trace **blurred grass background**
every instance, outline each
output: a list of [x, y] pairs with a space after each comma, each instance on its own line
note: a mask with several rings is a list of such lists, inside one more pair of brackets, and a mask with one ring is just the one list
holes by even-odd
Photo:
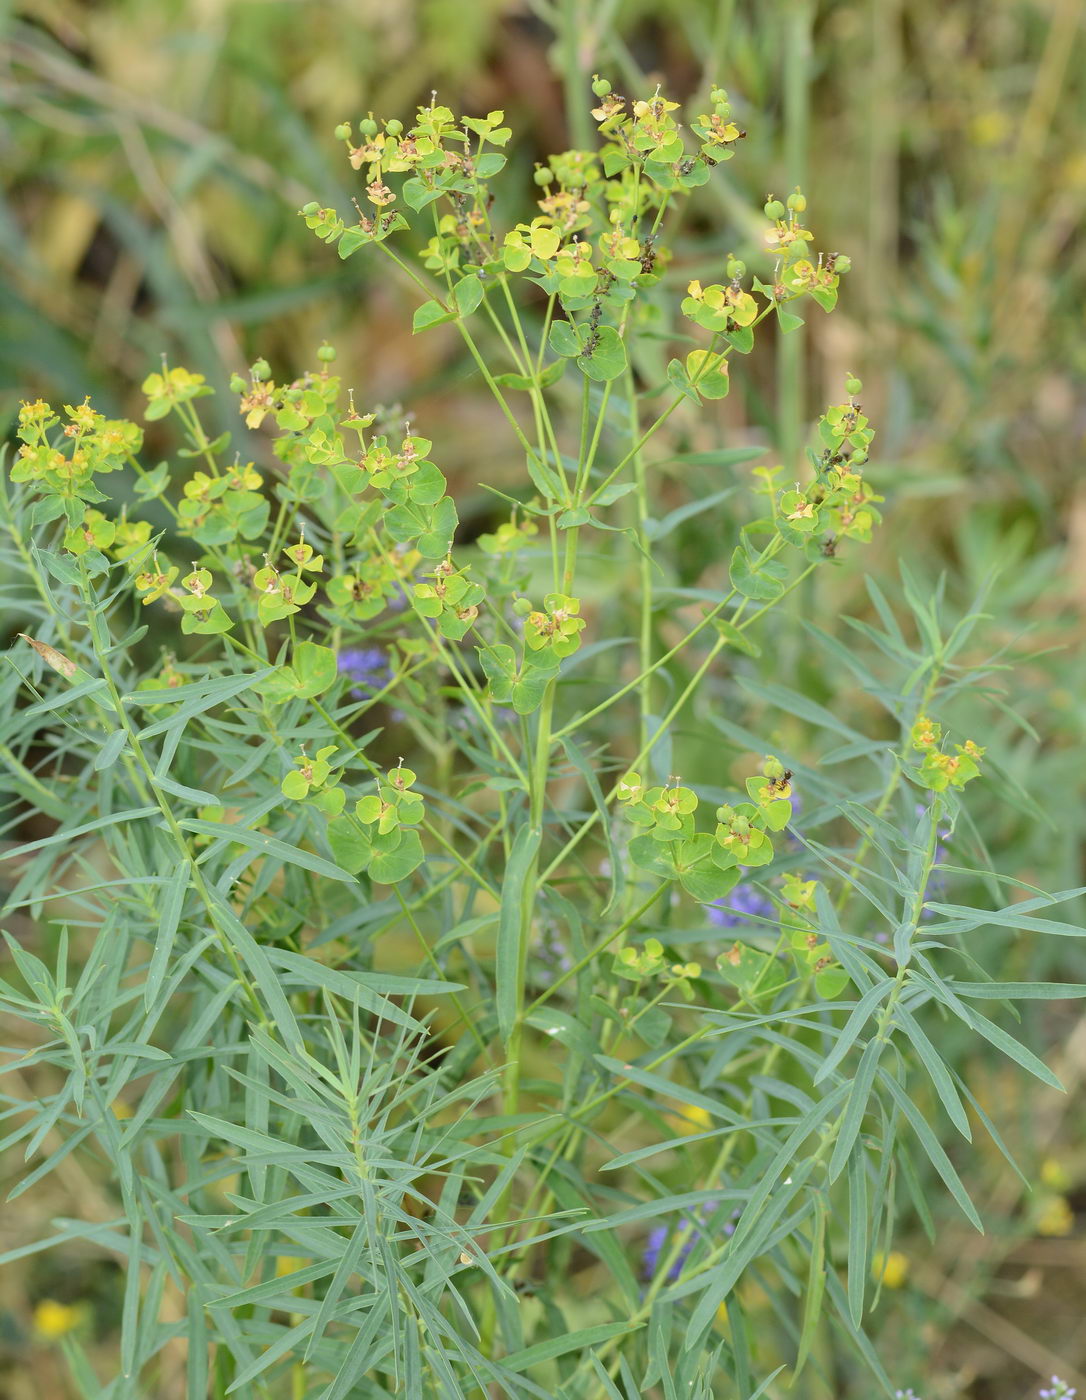
[[[1040, 805], [986, 813], [985, 836], [997, 867], [1052, 890], [1084, 884], [1086, 484], [1080, 468], [1086, 425], [1086, 243], [1086, 48], [1082, 0], [540, 0], [96, 0], [0, 5], [0, 160], [0, 420], [33, 395], [140, 416], [139, 383], [164, 353], [219, 385], [261, 353], [282, 379], [312, 364], [315, 345], [330, 339], [363, 404], [408, 402], [470, 513], [475, 483], [511, 473], [502, 425], [451, 337], [410, 338], [412, 296], [359, 256], [345, 266], [311, 237], [295, 212], [310, 197], [347, 209], [352, 186], [331, 128], [368, 111], [405, 116], [434, 89], [456, 111], [504, 109], [517, 137], [504, 187], [508, 218], [526, 217], [532, 161], [587, 138], [588, 78], [597, 69], [629, 93], [656, 85], [684, 103], [722, 82], [749, 134], [736, 158], [695, 201], [682, 227], [674, 272], [757, 249], [764, 196], [803, 183], [818, 246], [852, 255], [838, 313], [753, 359], [720, 411], [717, 434], [766, 443], [792, 461], [810, 417], [838, 396], [846, 368], [863, 376], [865, 408], [879, 427], [878, 472], [891, 498], [880, 540], [834, 594], [834, 603], [863, 613], [862, 568], [897, 597], [899, 557], [930, 581], [947, 569], [952, 609], [999, 568], [986, 608], [985, 650], [1005, 646], [1017, 669], [1009, 694], [1026, 727], [988, 707], [969, 729], [982, 744], [993, 725], [1000, 759]], [[923, 1399], [1019, 1400], [1053, 1369], [1081, 1384], [1086, 1365], [1086, 1030], [1067, 1004], [1042, 1003], [1028, 1030], [1070, 1086], [1067, 1098], [1038, 1091], [1016, 1072], [989, 1076], [983, 1093], [1035, 1189], [1028, 1195], [993, 1150], [974, 1158], [971, 1179], [992, 1231], [983, 1239], [949, 1225], [933, 1250], [920, 1233], [902, 1247], [906, 1271], [875, 1321], [882, 1358], [924, 1376]], [[0, 1278], [0, 1394], [13, 1400], [70, 1395], [56, 1351], [32, 1326], [41, 1299], [89, 1303], [106, 1331], [116, 1310], [117, 1271], [76, 1253], [11, 1265]], [[1015, 975], [1086, 980], [1080, 953], [997, 939], [984, 952], [993, 971], [1013, 957]], [[108, 1190], [82, 1177], [74, 1155], [36, 1225], [20, 1210], [19, 1239], [43, 1232], [47, 1218]], [[792, 682], [829, 704], [847, 681], [818, 671], [801, 651], [781, 658]], [[717, 540], [692, 535], [693, 578], [711, 569]], [[233, 400], [205, 400], [217, 428], [238, 428]]]

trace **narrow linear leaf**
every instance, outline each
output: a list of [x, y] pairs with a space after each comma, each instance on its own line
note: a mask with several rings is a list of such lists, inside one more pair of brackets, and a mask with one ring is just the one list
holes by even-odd
[[[188, 720], [244, 692], [275, 671], [275, 667], [267, 667], [251, 673], [224, 678], [203, 686], [200, 694], [187, 701], [169, 716], [153, 722], [139, 731], [137, 738], [142, 741], [186, 724]], [[147, 704], [147, 695], [160, 692], [136, 692], [125, 698], [135, 703]], [[166, 696], [171, 700], [176, 699], [177, 692], [166, 691]]]
[[641, 1328], [644, 1323], [622, 1322], [600, 1324], [561, 1336], [553, 1337], [503, 1358], [502, 1367], [515, 1373], [525, 1370], [533, 1365], [573, 1351], [581, 1351], [615, 1337], [632, 1334]]
[[816, 1084], [822, 1082], [834, 1072], [857, 1039], [878, 1005], [889, 993], [894, 984], [893, 980], [887, 979], [870, 988], [859, 1000], [831, 1050], [813, 1079]]
[[[337, 970], [326, 966], [315, 959], [283, 949], [268, 947], [267, 955], [271, 963], [290, 973], [290, 982], [309, 988], [321, 987], [385, 1019], [418, 1032], [423, 1030], [421, 1023], [371, 988], [369, 976], [363, 972]], [[456, 984], [435, 983], [431, 986], [441, 990], [456, 990]]]
[[1037, 1078], [1054, 1089], [1064, 1092], [1064, 1085], [1040, 1058], [998, 1026], [973, 1008], [965, 1008], [968, 1024], [983, 1037]]
[[117, 761], [125, 747], [128, 738], [127, 731], [122, 728], [111, 733], [96, 756], [93, 765], [94, 771], [101, 771], [110, 767]]
[[866, 1045], [850, 1089], [837, 1138], [827, 1170], [828, 1179], [831, 1183], [836, 1180], [848, 1162], [866, 1114], [880, 1055], [885, 1043], [878, 1037], [873, 1037]]
[[967, 1140], [972, 1140], [971, 1127], [966, 1113], [949, 1072], [937, 1050], [911, 1013], [899, 1004], [895, 1011], [895, 1019], [901, 1027], [924, 1065], [951, 1120]]
[[40, 839], [9, 850], [4, 853], [4, 859], [9, 860], [24, 856], [34, 851], [42, 850], [58, 845], [67, 845], [75, 838], [108, 827], [160, 814], [158, 806], [145, 806], [116, 813], [73, 828], [62, 829], [49, 837]]
[[866, 1155], [861, 1144], [849, 1159], [848, 1194], [848, 1259], [847, 1296], [850, 1315], [856, 1328], [861, 1327], [868, 1272], [869, 1234], [866, 1169]]
[[144, 991], [144, 1007], [149, 1011], [154, 1004], [168, 969], [191, 875], [191, 868], [187, 861], [181, 861], [165, 888], [153, 952]]
[[279, 1033], [291, 1047], [301, 1047], [302, 1039], [295, 1017], [266, 951], [254, 938], [218, 891], [212, 887], [208, 892], [215, 923], [224, 933], [250, 972], [257, 989], [276, 1022]]
[[891, 1074], [882, 1069], [879, 1076], [889, 1089], [898, 1106], [920, 1140], [925, 1152], [965, 1215], [980, 1233], [984, 1233], [983, 1225], [977, 1212], [949, 1158], [920, 1112], [910, 1099], [906, 1091]]
[[212, 822], [195, 818], [186, 818], [177, 823], [182, 829], [216, 837], [240, 845], [281, 862], [293, 864], [330, 879], [354, 883], [357, 877], [324, 858], [265, 834], [240, 825]]

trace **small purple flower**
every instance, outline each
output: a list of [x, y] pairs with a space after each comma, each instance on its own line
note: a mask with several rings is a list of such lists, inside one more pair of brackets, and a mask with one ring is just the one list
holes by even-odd
[[666, 1242], [668, 1233], [667, 1226], [662, 1225], [653, 1228], [649, 1233], [643, 1254], [643, 1266], [645, 1277], [650, 1280], [655, 1274], [661, 1253]]
[[[668, 1239], [669, 1231], [668, 1226], [662, 1225], [650, 1230], [643, 1256], [644, 1271], [646, 1279], [650, 1279], [655, 1275], [661, 1254]], [[691, 1227], [693, 1223], [685, 1219], [678, 1227], [678, 1231], [684, 1236], [680, 1251], [670, 1267], [667, 1277], [669, 1282], [677, 1280], [680, 1276], [686, 1261], [696, 1241], [696, 1233]]]
[[719, 927], [731, 928], [761, 918], [775, 918], [776, 912], [773, 902], [749, 884], [741, 883], [735, 887], [729, 895], [707, 906], [709, 922]]
[[[667, 1280], [673, 1283], [680, 1277], [684, 1266], [697, 1240], [703, 1233], [693, 1218], [684, 1218], [677, 1227], [677, 1232], [683, 1237], [680, 1250], [668, 1271]], [[648, 1235], [642, 1258], [645, 1279], [651, 1280], [655, 1274], [669, 1234], [669, 1226], [663, 1225], [653, 1228]], [[735, 1224], [740, 1214], [740, 1208], [735, 1208], [723, 1228], [724, 1235], [729, 1238], [735, 1231]], [[712, 1204], [707, 1202], [701, 1208], [700, 1215], [704, 1218], [711, 1214], [714, 1208]]]
[[1076, 1389], [1057, 1376], [1053, 1375], [1049, 1387], [1043, 1388], [1039, 1391], [1040, 1400], [1073, 1400], [1077, 1393]]
[[384, 688], [390, 679], [391, 674], [386, 653], [380, 647], [347, 648], [338, 654], [337, 667], [340, 674], [346, 676], [355, 683], [350, 691], [355, 699], [362, 699]]

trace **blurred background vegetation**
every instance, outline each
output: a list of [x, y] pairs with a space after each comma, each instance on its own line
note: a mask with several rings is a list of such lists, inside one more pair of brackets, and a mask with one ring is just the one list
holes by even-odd
[[[799, 464], [807, 426], [853, 370], [864, 378], [864, 408], [879, 427], [877, 479], [889, 500], [877, 546], [803, 604], [804, 613], [868, 612], [863, 569], [897, 600], [901, 558], [931, 586], [945, 569], [951, 618], [990, 580], [980, 647], [1014, 666], [1014, 678], [960, 699], [957, 723], [991, 750], [1024, 793], [1019, 805], [981, 814], [971, 839], [1000, 869], [1050, 890], [1084, 884], [1086, 484], [1080, 469], [1085, 430], [1086, 39], [1083, 0], [393, 0], [38, 0], [0, 5], [0, 160], [0, 421], [8, 423], [19, 398], [41, 396], [140, 417], [139, 384], [164, 353], [224, 389], [229, 374], [264, 354], [279, 381], [303, 370], [326, 338], [363, 404], [410, 405], [475, 530], [491, 523], [476, 484], [516, 474], [501, 422], [453, 337], [409, 335], [414, 293], [359, 256], [344, 265], [312, 238], [295, 211], [310, 198], [348, 210], [353, 181], [331, 128], [368, 112], [405, 116], [434, 89], [454, 111], [504, 109], [515, 136], [504, 188], [509, 220], [526, 217], [532, 162], [590, 138], [588, 78], [604, 72], [620, 91], [696, 101], [720, 81], [748, 133], [737, 158], [690, 205], [671, 272], [677, 288], [731, 251], [758, 265], [764, 196], [803, 184], [818, 246], [852, 255], [839, 312], [787, 343], [758, 350], [712, 425], [717, 441], [758, 443]], [[962, 1048], [961, 1068], [997, 1118], [1027, 1179], [1019, 1182], [994, 1149], [975, 1149], [967, 1175], [991, 1231], [981, 1239], [941, 1214], [934, 1248], [917, 1229], [891, 1261], [876, 1329], [887, 1369], [922, 1378], [924, 1399], [1019, 1400], [1053, 1370], [1082, 1385], [1086, 1361], [1086, 1028], [1071, 1003], [1041, 1003], [1025, 1038], [1044, 1050], [1070, 1090], [1058, 1097]], [[82, 1321], [107, 1333], [117, 1312], [118, 1271], [80, 1253], [36, 1255], [0, 1274], [0, 1394], [13, 1400], [71, 1395], [53, 1340], [67, 1316], [42, 1310], [43, 1300], [91, 1311]], [[977, 954], [1000, 975], [1086, 981], [1086, 960], [1070, 940], [1057, 949], [1008, 934]], [[58, 1178], [71, 1198], [38, 1198], [1, 1227], [0, 1251], [41, 1236], [46, 1218], [108, 1195], [108, 1184], [87, 1179], [73, 1154]], [[832, 707], [855, 683], [807, 657], [798, 625], [768, 671]], [[689, 587], [712, 580], [718, 542], [703, 524], [691, 531]], [[207, 402], [214, 427], [239, 432], [235, 401], [225, 394]], [[768, 707], [760, 731], [769, 737], [789, 721]], [[683, 500], [691, 485], [670, 478], [659, 489]], [[256, 434], [242, 450], [268, 459]]]

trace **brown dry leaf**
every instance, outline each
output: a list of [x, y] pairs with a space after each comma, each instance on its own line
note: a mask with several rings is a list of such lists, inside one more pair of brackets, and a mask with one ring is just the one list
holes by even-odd
[[49, 645], [36, 640], [26, 634], [17, 634], [20, 639], [27, 641], [49, 666], [70, 680], [79, 668], [77, 664]]

